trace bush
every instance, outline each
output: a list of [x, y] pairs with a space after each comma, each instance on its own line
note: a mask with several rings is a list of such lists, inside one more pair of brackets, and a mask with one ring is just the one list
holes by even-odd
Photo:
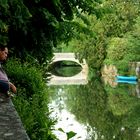
[[107, 47], [107, 55], [105, 61], [104, 59], [104, 64], [115, 65], [117, 67], [119, 74], [128, 74], [129, 68], [128, 64], [132, 61], [132, 57], [133, 53], [132, 55], [131, 52], [128, 46], [128, 40], [125, 38], [114, 38], [110, 39], [110, 40]]
[[15, 59], [10, 59], [5, 66], [5, 68], [12, 82], [16, 85], [17, 89], [17, 97], [16, 95], [14, 99], [13, 97], [13, 102], [18, 113], [21, 118], [21, 119], [29, 137], [34, 140], [39, 139], [47, 140], [47, 139], [51, 140], [55, 139], [55, 137], [51, 132], [51, 128], [54, 123], [54, 121], [49, 118], [49, 112], [47, 104], [48, 96], [48, 91], [45, 80], [43, 80], [43, 72], [41, 69], [37, 68], [34, 66], [27, 63], [20, 63], [20, 61]]

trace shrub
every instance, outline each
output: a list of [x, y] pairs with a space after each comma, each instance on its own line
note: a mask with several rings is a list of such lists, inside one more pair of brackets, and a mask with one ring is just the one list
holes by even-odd
[[49, 118], [49, 112], [47, 104], [48, 96], [48, 90], [46, 84], [44, 79], [43, 81], [43, 71], [40, 69], [34, 66], [27, 63], [20, 63], [20, 61], [16, 59], [11, 59], [6, 63], [5, 68], [12, 82], [16, 85], [17, 89], [17, 97], [16, 95], [14, 99], [13, 97], [13, 102], [18, 113], [21, 118], [21, 119], [26, 130], [28, 135], [29, 135], [30, 139], [47, 139], [51, 140], [55, 139], [55, 137], [51, 132], [51, 128], [54, 123], [54, 121]]

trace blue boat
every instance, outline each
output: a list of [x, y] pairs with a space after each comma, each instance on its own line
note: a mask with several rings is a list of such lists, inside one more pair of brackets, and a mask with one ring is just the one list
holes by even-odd
[[117, 80], [118, 80], [121, 81], [119, 80], [128, 81], [137, 81], [139, 79], [135, 76], [116, 76]]
[[133, 80], [116, 80], [117, 83], [122, 83], [133, 84], [137, 84], [137, 81]]

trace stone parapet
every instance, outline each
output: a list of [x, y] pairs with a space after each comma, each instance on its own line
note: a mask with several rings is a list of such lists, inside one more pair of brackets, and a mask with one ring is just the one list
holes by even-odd
[[6, 95], [7, 94], [0, 93], [0, 140], [29, 140], [29, 138], [23, 126], [19, 116], [12, 102], [11, 98]]

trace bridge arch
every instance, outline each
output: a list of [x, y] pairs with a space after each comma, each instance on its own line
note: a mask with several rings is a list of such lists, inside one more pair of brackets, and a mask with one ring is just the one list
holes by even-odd
[[51, 64], [56, 62], [63, 61], [71, 61], [75, 62], [81, 66], [82, 68], [82, 70], [77, 74], [73, 76], [69, 77], [64, 77], [58, 76], [51, 74], [51, 76], [50, 80], [48, 84], [51, 85], [64, 85], [68, 84], [66, 85], [83, 84], [87, 84], [88, 80], [87, 81], [88, 71], [88, 66], [85, 59], [84, 58], [82, 63], [77, 59], [76, 58], [74, 53], [54, 53], [54, 56], [52, 60]]

